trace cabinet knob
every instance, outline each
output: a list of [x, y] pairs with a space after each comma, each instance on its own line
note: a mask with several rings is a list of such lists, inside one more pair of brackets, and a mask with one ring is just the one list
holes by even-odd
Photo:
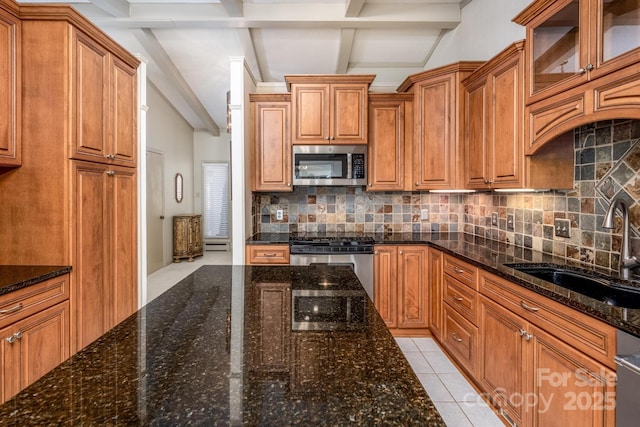
[[287, 184], [287, 187], [290, 187], [291, 185], [291, 184], [289, 181]]
[[111, 170], [110, 170], [105, 173], [109, 176], [113, 176], [115, 175], [115, 171]]
[[587, 71], [591, 71], [595, 68], [593, 64], [587, 64], [586, 69]]
[[372, 185], [370, 181], [367, 185], [370, 186]]
[[22, 332], [19, 331], [19, 332], [14, 333], [13, 335], [7, 338], [6, 339], [7, 342], [11, 344], [17, 339], [21, 339], [22, 337]]
[[105, 157], [108, 159], [113, 160], [117, 157], [113, 154], [107, 154]]
[[402, 255], [403, 253], [402, 249], [401, 251], [400, 249], [399, 254]]
[[324, 140], [330, 140], [330, 137], [328, 136], [324, 138], [326, 139]]

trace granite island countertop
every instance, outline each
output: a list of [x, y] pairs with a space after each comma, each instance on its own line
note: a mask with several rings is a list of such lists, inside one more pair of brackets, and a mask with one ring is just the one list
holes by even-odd
[[[343, 425], [444, 426], [442, 419], [352, 271], [348, 267], [242, 266], [203, 266], [9, 401], [0, 407], [0, 417], [6, 425], [272, 425], [339, 426]], [[335, 289], [360, 290], [367, 308], [360, 328], [345, 329], [338, 326], [317, 330], [292, 330], [291, 316], [296, 311], [290, 297], [295, 291], [327, 286]]]
[[[553, 284], [514, 269], [504, 264], [530, 263], [553, 264], [577, 270], [589, 270], [600, 277], [613, 280], [640, 289], [640, 282], [625, 281], [619, 278], [618, 272], [593, 266], [588, 266], [575, 260], [554, 256], [505, 242], [500, 242], [460, 232], [454, 233], [359, 233], [355, 234], [343, 233], [296, 233], [292, 235], [319, 236], [340, 236], [344, 234], [371, 237], [376, 244], [391, 244], [395, 245], [412, 244], [425, 244], [439, 249], [444, 252], [512, 282], [605, 322], [627, 333], [640, 337], [640, 309], [611, 306], [606, 303]], [[289, 235], [282, 233], [259, 233], [247, 239], [247, 244], [287, 244]]]

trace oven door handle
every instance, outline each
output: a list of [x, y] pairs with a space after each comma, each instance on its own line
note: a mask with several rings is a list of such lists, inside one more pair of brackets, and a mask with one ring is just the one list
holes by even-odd
[[634, 372], [635, 373], [640, 375], [640, 367], [635, 364], [630, 362], [623, 356], [615, 356], [614, 359], [615, 363], [619, 366], [624, 367]]

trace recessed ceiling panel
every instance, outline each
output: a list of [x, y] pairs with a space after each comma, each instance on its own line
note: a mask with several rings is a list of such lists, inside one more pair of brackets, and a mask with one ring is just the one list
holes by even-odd
[[252, 30], [252, 37], [262, 72], [263, 81], [283, 81], [286, 74], [330, 74], [336, 72], [337, 59], [340, 46], [340, 29], [287, 29], [263, 28]]
[[423, 65], [426, 58], [438, 38], [440, 30], [416, 29], [399, 30], [395, 29], [360, 29], [355, 32], [350, 61], [351, 64], [389, 64], [394, 63]]

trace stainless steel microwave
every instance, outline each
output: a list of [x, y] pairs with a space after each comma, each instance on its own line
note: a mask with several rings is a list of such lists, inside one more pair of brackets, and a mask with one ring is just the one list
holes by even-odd
[[330, 186], [334, 185], [349, 186], [362, 186], [366, 184], [367, 145], [294, 145], [293, 150], [293, 185], [306, 186]]

